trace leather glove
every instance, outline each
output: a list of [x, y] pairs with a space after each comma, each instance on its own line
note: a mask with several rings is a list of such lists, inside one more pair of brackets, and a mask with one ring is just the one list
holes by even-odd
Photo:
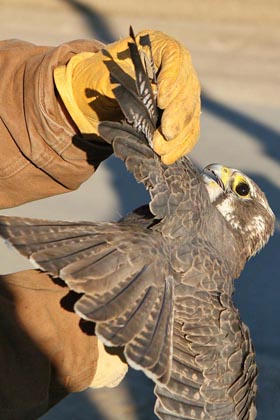
[[[148, 34], [151, 41], [153, 56], [156, 68], [159, 69], [157, 90], [158, 90], [157, 98], [158, 106], [164, 111], [162, 116], [161, 125], [154, 135], [153, 144], [155, 152], [161, 156], [162, 161], [166, 164], [170, 164], [190, 151], [194, 146], [198, 138], [200, 123], [200, 85], [195, 71], [192, 65], [190, 54], [180, 43], [160, 31], [147, 31], [139, 32], [136, 38]], [[81, 53], [74, 56], [67, 65], [56, 68], [54, 74], [56, 86], [67, 109], [79, 129], [83, 133], [98, 133], [98, 122], [105, 120], [118, 121], [123, 117], [112, 91], [108, 70], [104, 63], [105, 57], [102, 51], [95, 53]], [[127, 43], [131, 39], [127, 38], [106, 46], [106, 49], [127, 74], [135, 78], [133, 65], [130, 59]], [[139, 46], [140, 50], [147, 48]]]
[[128, 370], [128, 366], [124, 359], [120, 349], [116, 348], [113, 349], [114, 353], [110, 353], [105, 350], [104, 346], [100, 340], [98, 340], [98, 357], [97, 366], [94, 378], [89, 387], [94, 388], [98, 388], [107, 387], [112, 388], [118, 386], [119, 384], [125, 376]]

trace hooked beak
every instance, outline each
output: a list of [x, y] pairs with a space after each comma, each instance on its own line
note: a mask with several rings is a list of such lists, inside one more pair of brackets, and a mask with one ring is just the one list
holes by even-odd
[[220, 195], [228, 189], [231, 176], [232, 176], [233, 170], [225, 166], [218, 164], [210, 164], [203, 169], [202, 174], [203, 180], [205, 184], [209, 194], [211, 202], [212, 202]]

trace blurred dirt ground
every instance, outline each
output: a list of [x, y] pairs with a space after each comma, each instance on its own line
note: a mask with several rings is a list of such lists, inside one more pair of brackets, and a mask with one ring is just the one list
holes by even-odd
[[[243, 170], [256, 180], [265, 191], [278, 218], [280, 213], [280, 153], [279, 149], [280, 133], [279, 113], [280, 109], [280, 48], [280, 0], [197, 0], [161, 0], [132, 2], [127, 0], [50, 0], [46, 1], [24, 0], [0, 0], [0, 39], [21, 38], [38, 44], [53, 45], [79, 38], [97, 38], [107, 43], [127, 35], [130, 24], [137, 31], [146, 28], [161, 30], [179, 39], [190, 51], [202, 85], [202, 117], [201, 138], [192, 155], [199, 166], [218, 161]], [[278, 230], [268, 246], [258, 257], [251, 261], [237, 284], [236, 301], [243, 319], [249, 326], [255, 343], [260, 371], [258, 405], [258, 420], [275, 420], [280, 418], [279, 396], [280, 392], [280, 368], [279, 259], [280, 239]], [[81, 187], [77, 192], [29, 204], [2, 212], [7, 214], [56, 219], [113, 220], [147, 200], [147, 194], [126, 172], [122, 164], [113, 157], [100, 167], [95, 176]], [[90, 390], [70, 396], [44, 416], [41, 420], [152, 420], [154, 399], [151, 382], [138, 372], [130, 371], [128, 377], [117, 389], [105, 390]], [[11, 272], [30, 266], [1, 243], [1, 272]]]
[[[51, 0], [45, 1], [23, 0], [1, 0], [1, 25], [0, 32], [2, 37], [21, 37], [34, 42], [46, 44], [55, 44], [72, 39], [84, 37], [96, 37], [108, 42], [127, 35], [129, 25], [132, 24], [136, 31], [145, 28], [160, 29], [174, 36], [185, 44], [190, 50], [203, 85], [207, 92], [231, 103], [233, 99], [262, 104], [279, 105], [280, 99], [274, 88], [280, 82], [280, 56], [279, 52], [280, 36], [280, 8], [278, 0], [269, 0], [265, 2], [260, 0], [199, 0], [195, 2], [187, 0], [161, 0], [134, 2], [126, 0], [86, 0], [82, 1], [72, 0]], [[225, 88], [227, 93], [225, 98]]]

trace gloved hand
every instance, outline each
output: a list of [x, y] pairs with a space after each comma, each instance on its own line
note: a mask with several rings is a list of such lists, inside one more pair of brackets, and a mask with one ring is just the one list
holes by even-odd
[[[155, 132], [153, 143], [155, 152], [160, 155], [163, 162], [167, 164], [171, 164], [192, 149], [198, 139], [200, 114], [200, 85], [195, 71], [192, 65], [190, 54], [179, 42], [158, 31], [141, 31], [136, 38], [148, 34], [150, 38], [155, 65], [159, 69], [158, 82], [158, 94], [157, 99], [159, 108], [164, 110], [162, 117], [161, 127]], [[79, 129], [83, 133], [98, 133], [98, 122], [105, 120], [111, 120], [116, 121], [120, 120], [122, 115], [113, 93], [108, 70], [104, 63], [105, 57], [102, 51], [95, 53], [81, 53], [74, 56], [66, 66], [56, 68], [54, 74], [56, 86], [67, 109]], [[106, 49], [125, 72], [134, 77], [134, 69], [129, 56], [128, 44], [129, 38], [107, 45]], [[146, 48], [140, 45], [140, 49]]]
[[120, 354], [121, 350], [117, 348], [113, 348], [113, 354], [106, 351], [102, 342], [98, 339], [98, 358], [96, 371], [93, 380], [89, 386], [89, 387], [94, 388], [98, 388], [107, 387], [112, 388], [117, 386], [122, 380], [125, 376], [128, 370], [128, 366], [124, 359]]

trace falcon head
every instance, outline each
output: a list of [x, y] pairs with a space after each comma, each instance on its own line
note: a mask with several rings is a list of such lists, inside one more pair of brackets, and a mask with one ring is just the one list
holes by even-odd
[[248, 249], [247, 254], [247, 258], [254, 256], [267, 242], [269, 238], [274, 232], [275, 217], [263, 192], [254, 181], [240, 171], [217, 164], [211, 164], [204, 168], [202, 172], [202, 176], [212, 204], [216, 207], [233, 229], [239, 232], [242, 236], [243, 242]]

